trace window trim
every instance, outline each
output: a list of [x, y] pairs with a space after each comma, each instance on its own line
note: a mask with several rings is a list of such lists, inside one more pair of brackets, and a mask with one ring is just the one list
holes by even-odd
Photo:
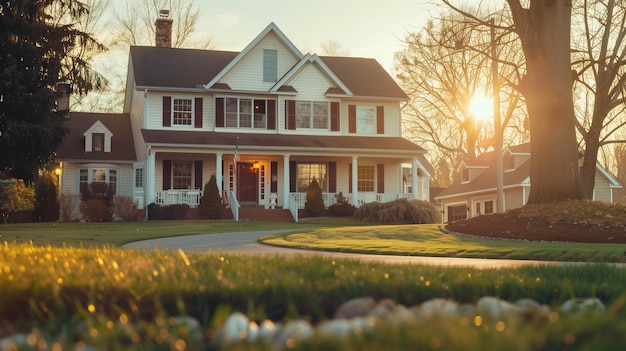
[[[296, 129], [307, 130], [326, 131], [330, 131], [331, 113], [331, 106], [330, 101], [308, 100], [295, 100], [295, 109]], [[316, 117], [319, 117], [323, 115], [315, 115], [315, 106], [317, 105], [322, 106], [320, 105], [324, 104], [326, 108], [325, 123], [325, 127], [315, 127], [315, 123]], [[308, 114], [298, 112], [300, 111], [299, 107], [302, 104], [308, 104]], [[301, 117], [306, 116], [307, 122], [308, 127], [300, 126]]]
[[[93, 133], [91, 134], [92, 138], [92, 152], [104, 152], [105, 150], [105, 137], [106, 137], [105, 133]], [[97, 149], [96, 147], [98, 144], [99, 148]]]
[[[84, 167], [78, 168], [78, 192], [80, 195], [82, 184], [88, 184], [99, 181], [94, 181], [94, 171], [104, 171], [105, 180], [104, 183], [111, 184], [111, 179], [112, 173], [115, 173], [115, 183], [114, 191], [116, 195], [119, 193], [119, 181], [121, 172], [119, 168], [111, 167], [99, 167], [94, 166], [90, 167]], [[85, 181], [81, 180], [84, 177], [83, 172], [84, 170], [87, 174], [87, 180]]]
[[[323, 192], [328, 192], [329, 186], [330, 167], [328, 162], [303, 162], [296, 162], [296, 192], [305, 192], [313, 178], [314, 177], [310, 177], [313, 172], [311, 172], [309, 167], [309, 173], [307, 178], [303, 178], [301, 172], [302, 174], [300, 167], [305, 165], [312, 166], [324, 166], [319, 170], [323, 172], [324, 177], [315, 177]], [[309, 181], [304, 189], [300, 187], [301, 180], [305, 179]]]
[[[253, 130], [267, 130], [269, 123], [269, 101], [276, 101], [275, 99], [231, 96], [224, 96], [220, 99], [223, 99], [223, 127], [217, 127], [220, 128], [227, 128]], [[250, 126], [242, 126], [242, 110], [241, 105], [242, 100], [246, 101], [250, 101]], [[227, 110], [229, 100], [236, 100], [236, 112]], [[257, 105], [257, 102], [263, 102], [265, 112], [261, 114], [255, 113]], [[236, 114], [236, 126], [230, 125], [228, 115]], [[262, 115], [262, 120], [257, 127], [257, 116]]]
[[[377, 134], [377, 107], [368, 105], [357, 105], [355, 113], [355, 123], [356, 133], [359, 134], [372, 135]], [[370, 117], [363, 114], [367, 111], [371, 111]]]
[[[195, 110], [195, 98], [187, 96], [172, 96], [170, 111], [170, 126], [173, 128], [193, 128], [195, 124], [196, 111]], [[175, 112], [184, 112], [189, 114], [189, 124], [184, 124], [176, 123]], [[175, 108], [177, 100], [186, 100], [189, 102], [190, 110], [188, 111], [175, 111]]]
[[[357, 167], [357, 192], [372, 193], [376, 192], [377, 179], [376, 175], [377, 171], [376, 165], [368, 165], [370, 164], [360, 165], [360, 163]], [[365, 178], [366, 173], [371, 173], [371, 178]], [[372, 186], [369, 186], [370, 181]], [[364, 186], [367, 185], [367, 188]], [[367, 182], [368, 184], [364, 184]]]
[[262, 74], [264, 83], [273, 83], [277, 82], [278, 72], [278, 50], [264, 49], [263, 52], [263, 70]]

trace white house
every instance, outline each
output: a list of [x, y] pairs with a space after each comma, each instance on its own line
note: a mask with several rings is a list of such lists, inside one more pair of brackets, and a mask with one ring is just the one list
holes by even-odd
[[[132, 196], [140, 209], [154, 202], [162, 205], [182, 203], [196, 206], [205, 184], [213, 174], [217, 175], [218, 187], [235, 213], [241, 204], [269, 208], [271, 198], [276, 198], [277, 207], [291, 210], [294, 217], [304, 205], [306, 188], [314, 177], [322, 187], [327, 205], [332, 204], [335, 193], [342, 192], [355, 205], [373, 201], [385, 202], [402, 197], [429, 200], [429, 175], [424, 149], [402, 137], [401, 105], [408, 97], [375, 59], [347, 57], [329, 57], [301, 52], [272, 22], [240, 52], [170, 48], [172, 20], [157, 19], [157, 47], [130, 47], [124, 110], [120, 115], [71, 113], [66, 124], [72, 131], [58, 151], [57, 160], [62, 163], [62, 195], [78, 195], [81, 182], [114, 182], [117, 195]], [[402, 163], [410, 165], [412, 177], [410, 187], [403, 183]]]
[[[460, 171], [460, 178], [434, 198], [441, 203], [444, 223], [479, 215], [493, 213], [497, 207], [496, 176], [494, 152], [488, 152], [481, 155], [474, 160], [461, 162]], [[526, 143], [505, 148], [502, 153], [503, 161], [503, 187], [504, 209], [508, 210], [524, 206], [527, 202], [530, 189], [530, 144]], [[613, 190], [622, 187], [618, 180], [597, 163], [593, 200], [608, 202], [614, 202]]]

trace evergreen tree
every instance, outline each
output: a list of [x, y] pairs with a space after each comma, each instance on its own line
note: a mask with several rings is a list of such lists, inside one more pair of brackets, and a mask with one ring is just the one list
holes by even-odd
[[57, 187], [53, 179], [50, 174], [40, 175], [35, 186], [35, 197], [34, 220], [38, 222], [44, 222], [55, 221], [59, 219], [59, 203], [57, 195]]
[[216, 176], [213, 174], [210, 179], [206, 184], [204, 188], [203, 196], [201, 197], [199, 207], [204, 217], [210, 219], [218, 219], [222, 218], [223, 206], [222, 202], [217, 185]]
[[325, 215], [326, 211], [322, 195], [322, 190], [319, 184], [314, 177], [307, 190], [307, 199], [305, 203], [305, 210], [313, 217], [319, 217]]
[[69, 83], [74, 92], [82, 94], [102, 85], [103, 78], [91, 70], [88, 62], [80, 59], [82, 54], [88, 50], [103, 50], [102, 46], [89, 34], [76, 29], [76, 24], [90, 11], [82, 2], [73, 0], [6, 0], [0, 2], [0, 152], [0, 170], [14, 178], [30, 181], [35, 179], [38, 171], [53, 160], [54, 152], [61, 143], [66, 131], [62, 124], [66, 111], [57, 111], [55, 89], [58, 83]]

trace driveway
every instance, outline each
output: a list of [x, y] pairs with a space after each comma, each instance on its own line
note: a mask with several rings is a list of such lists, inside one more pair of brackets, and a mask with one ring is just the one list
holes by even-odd
[[326, 252], [307, 250], [276, 247], [258, 243], [257, 239], [262, 236], [281, 231], [257, 231], [253, 232], [239, 232], [212, 234], [205, 234], [181, 236], [138, 241], [123, 245], [124, 248], [149, 250], [156, 249], [181, 249], [186, 252], [223, 252], [256, 255], [309, 256], [317, 256], [335, 259], [354, 259], [371, 262], [379, 262], [391, 264], [423, 264], [443, 266], [467, 266], [479, 268], [497, 268], [533, 265], [543, 265], [562, 264], [564, 263], [522, 260], [486, 259], [439, 257], [377, 255], [331, 252]]

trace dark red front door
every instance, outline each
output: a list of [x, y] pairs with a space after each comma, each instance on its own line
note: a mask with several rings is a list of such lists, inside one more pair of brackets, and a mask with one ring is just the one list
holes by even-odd
[[257, 202], [258, 187], [257, 174], [253, 168], [251, 163], [237, 163], [238, 173], [238, 190], [237, 197], [239, 202]]

